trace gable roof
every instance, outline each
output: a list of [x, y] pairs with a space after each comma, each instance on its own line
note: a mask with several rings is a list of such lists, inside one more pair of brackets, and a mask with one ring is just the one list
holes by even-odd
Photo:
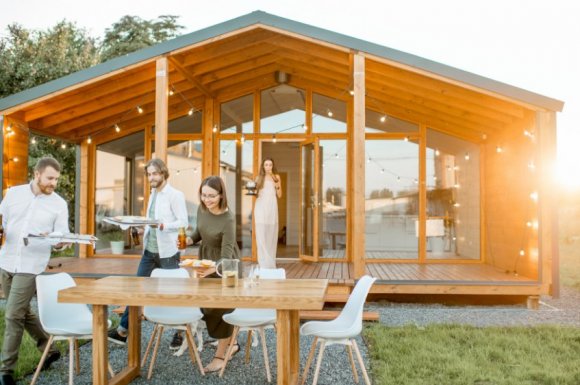
[[338, 33], [280, 17], [260, 11], [256, 11], [246, 15], [188, 34], [173, 39], [97, 65], [15, 94], [4, 98], [0, 100], [0, 112], [19, 105], [84, 82], [130, 66], [134, 65], [215, 37], [258, 24], [290, 32], [334, 45], [361, 52], [404, 65], [435, 76], [457, 82], [528, 104], [553, 111], [561, 111], [563, 107], [563, 102], [529, 91], [407, 53]]

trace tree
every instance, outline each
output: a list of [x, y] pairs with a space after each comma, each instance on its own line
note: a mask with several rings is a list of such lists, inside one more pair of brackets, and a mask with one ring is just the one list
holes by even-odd
[[144, 20], [136, 16], [127, 15], [123, 17], [110, 28], [106, 29], [102, 47], [101, 60], [104, 61], [133, 52], [140, 49], [156, 44], [177, 36], [179, 31], [185, 27], [177, 24], [178, 16], [168, 15], [159, 16], [158, 20]]
[[30, 31], [17, 24], [12, 24], [7, 27], [8, 35], [0, 40], [0, 97], [7, 96], [61, 77], [73, 72], [92, 66], [100, 61], [99, 48], [95, 39], [89, 36], [85, 30], [77, 27], [76, 24], [65, 21], [61, 21], [53, 28], [46, 31]]

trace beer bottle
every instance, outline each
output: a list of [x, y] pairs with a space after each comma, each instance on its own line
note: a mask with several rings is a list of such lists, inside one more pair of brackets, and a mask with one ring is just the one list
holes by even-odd
[[2, 246], [4, 242], [4, 229], [2, 221], [3, 219], [1, 214], [0, 216], [0, 246]]
[[187, 246], [187, 242], [186, 240], [187, 236], [185, 231], [185, 227], [181, 227], [179, 228], [178, 237], [178, 248], [181, 250], [185, 250]]
[[139, 233], [137, 228], [135, 227], [131, 227], [131, 235], [134, 247], [140, 245]]

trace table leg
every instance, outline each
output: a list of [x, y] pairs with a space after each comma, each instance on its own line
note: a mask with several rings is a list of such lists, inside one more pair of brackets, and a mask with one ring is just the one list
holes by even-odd
[[298, 310], [279, 310], [277, 312], [277, 385], [292, 385], [297, 384], [299, 367], [299, 314]]
[[140, 372], [140, 366], [141, 360], [140, 356], [141, 348], [141, 321], [140, 317], [141, 313], [141, 307], [135, 306], [129, 306], [129, 323], [128, 346], [128, 366], [133, 369], [137, 368], [137, 372]]
[[108, 351], [107, 336], [108, 320], [107, 305], [93, 305], [93, 344], [92, 348], [93, 362], [93, 385], [108, 385], [108, 373], [107, 369], [108, 365]]

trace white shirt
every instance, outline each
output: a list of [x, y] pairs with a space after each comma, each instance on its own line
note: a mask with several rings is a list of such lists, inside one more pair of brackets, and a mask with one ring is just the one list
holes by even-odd
[[[177, 245], [177, 241], [178, 231], [180, 227], [187, 227], [188, 223], [188, 216], [184, 194], [167, 183], [157, 195], [155, 203], [155, 219], [159, 220], [163, 225], [163, 230], [157, 229], [156, 233], [157, 243], [160, 258], [167, 258], [176, 254], [178, 250]], [[150, 228], [146, 226], [143, 244], [146, 246]], [[154, 191], [152, 189], [146, 213], [149, 213]]]
[[0, 213], [3, 217], [3, 224], [5, 231], [5, 242], [0, 251], [0, 268], [11, 273], [23, 273], [40, 274], [46, 269], [51, 253], [51, 246], [48, 242], [41, 240], [31, 240], [26, 247], [22, 239], [31, 234], [50, 233], [56, 231], [69, 234], [68, 219], [68, 209], [65, 200], [55, 193], [34, 195], [32, 191], [32, 184], [14, 186], [8, 190], [5, 197], [0, 204]]

